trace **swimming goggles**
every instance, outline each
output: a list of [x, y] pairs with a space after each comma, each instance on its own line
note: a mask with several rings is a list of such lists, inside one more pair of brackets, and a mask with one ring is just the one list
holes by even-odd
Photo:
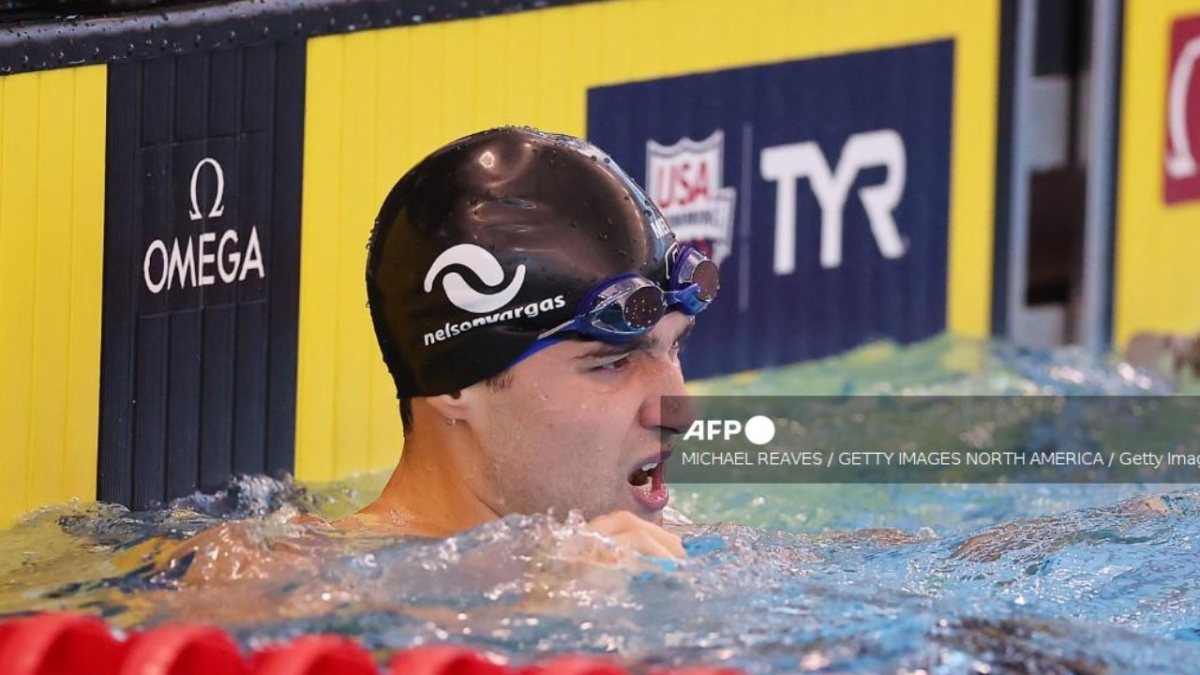
[[565, 332], [574, 332], [609, 343], [626, 342], [649, 332], [669, 309], [676, 308], [692, 317], [705, 310], [715, 298], [720, 286], [718, 266], [700, 251], [692, 247], [675, 244], [668, 253], [668, 277], [666, 290], [645, 277], [632, 273], [611, 278], [594, 288], [580, 303], [580, 310], [574, 318], [538, 335], [538, 342]]

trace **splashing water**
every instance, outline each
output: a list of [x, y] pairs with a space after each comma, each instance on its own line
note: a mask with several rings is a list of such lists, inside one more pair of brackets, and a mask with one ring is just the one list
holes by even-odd
[[[125, 630], [184, 620], [221, 624], [249, 648], [315, 630], [353, 635], [378, 653], [443, 640], [462, 643], [518, 663], [560, 652], [608, 653], [633, 669], [701, 663], [733, 665], [754, 673], [811, 671], [1042, 672], [1190, 671], [1200, 655], [1200, 494], [1189, 486], [1089, 485], [675, 485], [675, 504], [699, 525], [680, 525], [690, 557], [682, 563], [642, 559], [586, 529], [577, 517], [560, 523], [544, 516], [512, 516], [451, 538], [436, 540], [345, 534], [299, 514], [340, 518], [376, 494], [385, 477], [374, 475], [331, 485], [304, 486], [260, 476], [238, 478], [216, 495], [192, 495], [161, 510], [135, 513], [114, 505], [66, 505], [40, 510], [0, 537], [0, 612], [13, 614], [52, 608], [92, 612]], [[876, 344], [837, 359], [700, 383], [701, 394], [845, 394], [1167, 393], [1173, 386], [1144, 372], [1068, 350], [1036, 353], [1002, 344], [940, 338], [908, 348]], [[629, 563], [623, 567], [586, 562], [604, 557]], [[1200, 394], [1195, 382], [1184, 381], [1178, 391]], [[199, 534], [184, 554], [179, 543]]]

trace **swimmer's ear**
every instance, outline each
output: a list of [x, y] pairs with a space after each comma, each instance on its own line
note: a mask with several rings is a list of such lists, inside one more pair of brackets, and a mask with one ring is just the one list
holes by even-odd
[[478, 404], [472, 392], [468, 388], [446, 394], [428, 397], [421, 399], [432, 408], [435, 414], [443, 418], [449, 423], [470, 419], [474, 409]]

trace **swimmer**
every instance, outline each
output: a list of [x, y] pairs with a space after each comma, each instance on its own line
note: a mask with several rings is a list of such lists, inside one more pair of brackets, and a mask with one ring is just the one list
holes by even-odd
[[[575, 138], [510, 127], [486, 131], [455, 141], [429, 155], [401, 178], [384, 201], [370, 240], [366, 276], [370, 312], [382, 355], [395, 383], [405, 438], [403, 455], [380, 497], [342, 525], [424, 536], [447, 536], [511, 514], [580, 512], [594, 529], [651, 556], [682, 558], [680, 538], [661, 527], [669, 496], [663, 470], [672, 440], [693, 420], [678, 353], [697, 316], [715, 299], [719, 285], [717, 266], [698, 250], [679, 243], [651, 199], [606, 155], [593, 145]], [[681, 397], [676, 405], [664, 405], [663, 396]]]
[[679, 242], [648, 196], [597, 147], [575, 138], [510, 127], [482, 132], [453, 142], [427, 156], [398, 181], [382, 204], [368, 247], [366, 279], [370, 313], [383, 358], [394, 381], [405, 441], [401, 458], [380, 497], [357, 513], [328, 525], [311, 515], [298, 518], [301, 532], [274, 543], [238, 522], [225, 523], [178, 544], [149, 543], [131, 555], [183, 580], [208, 583], [277, 575], [282, 568], [315, 570], [319, 564], [297, 548], [304, 538], [345, 529], [371, 535], [450, 536], [511, 514], [583, 515], [590, 530], [622, 544], [620, 554], [589, 546], [586, 541], [569, 542], [554, 555], [612, 566], [640, 565], [640, 558], [684, 558], [680, 537], [663, 526], [669, 497], [664, 466], [674, 438], [688, 428], [696, 415], [688, 402], [678, 354], [698, 315], [715, 299], [719, 286], [718, 267], [700, 252]]

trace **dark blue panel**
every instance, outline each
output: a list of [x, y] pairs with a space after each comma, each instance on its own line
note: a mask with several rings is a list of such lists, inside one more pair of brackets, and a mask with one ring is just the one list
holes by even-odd
[[[236, 320], [238, 308], [230, 304], [205, 308], [204, 313], [203, 330], [204, 358], [201, 377], [200, 424], [199, 485], [201, 489], [210, 491], [223, 485], [231, 473], [234, 438], [234, 419], [237, 407], [246, 403], [234, 397], [234, 382], [238, 356], [235, 350], [240, 332]], [[263, 333], [258, 325], [259, 333], [252, 335], [247, 331], [246, 342], [257, 345], [264, 341], [255, 338]], [[263, 406], [260, 401], [258, 407], [247, 410], [254, 417], [262, 417]], [[261, 368], [251, 368], [255, 373], [261, 372]], [[233, 415], [229, 414], [232, 403]]]
[[[689, 376], [706, 376], [823, 357], [881, 337], [911, 343], [945, 329], [952, 86], [955, 45], [948, 41], [603, 87], [588, 92], [588, 136], [645, 185], [682, 237], [722, 257], [722, 297], [701, 319], [684, 359]], [[814, 187], [826, 180], [835, 187], [822, 188], [831, 213], [841, 214], [841, 255], [822, 259], [822, 209]], [[794, 266], [776, 265], [776, 233], [783, 191], [793, 190], [795, 211], [781, 225], [794, 233]], [[871, 203], [880, 204], [873, 219], [867, 209]], [[895, 200], [879, 193], [895, 187]]]
[[[242, 130], [240, 115], [245, 77], [242, 67], [243, 50], [223, 50], [215, 52], [211, 55], [211, 71], [223, 79], [214, 83], [212, 94], [205, 103], [209, 111], [209, 127], [207, 131], [211, 137], [235, 135]], [[252, 94], [251, 98], [262, 98]]]
[[[101, 457], [98, 463], [97, 492], [100, 498], [127, 504], [133, 499], [133, 457], [134, 409], [130, 399], [135, 388], [133, 350], [127, 348], [113, 349], [109, 345], [131, 345], [137, 336], [135, 324], [129, 320], [109, 321], [106, 313], [102, 326], [99, 447]], [[137, 145], [128, 141], [139, 137], [141, 102], [140, 69], [131, 65], [114, 65], [109, 67], [107, 88], [109, 100], [122, 102], [120, 106], [109, 105], [106, 135], [107, 158], [105, 176], [105, 185], [133, 185], [138, 182]], [[137, 271], [135, 265], [127, 264], [104, 269], [103, 307], [131, 307], [135, 304]], [[137, 195], [132, 191], [106, 191], [105, 204], [105, 224], [135, 222], [138, 206]], [[135, 227], [105, 230], [105, 261], [138, 247], [140, 239]]]
[[[163, 451], [167, 437], [167, 397], [169, 317], [162, 315], [142, 317], [137, 323], [135, 350], [142, 357], [137, 361], [136, 384], [137, 397], [129, 401], [128, 412], [133, 419], [133, 443], [132, 464], [124, 467], [111, 466], [111, 471], [131, 471], [131, 503], [147, 504], [160, 499], [165, 492], [165, 473], [166, 455]], [[108, 459], [102, 455], [102, 465]], [[108, 500], [102, 494], [100, 500]]]
[[138, 507], [222, 485], [233, 471], [273, 472], [293, 467], [300, 202], [303, 130], [304, 44], [300, 41], [192, 56], [168, 57], [110, 70], [109, 120], [106, 201], [99, 498]]
[[[239, 367], [234, 369], [235, 380], [233, 394], [234, 406], [233, 427], [237, 432], [233, 437], [233, 451], [231, 472], [237, 474], [259, 474], [268, 470], [266, 459], [266, 438], [267, 418], [261, 411], [267, 410], [267, 371], [268, 344], [254, 337], [267, 333], [267, 306], [264, 302], [238, 306], [236, 320], [238, 326], [237, 341], [234, 346]], [[272, 468], [289, 470], [292, 465], [290, 461], [285, 466]]]
[[[187, 494], [195, 489], [198, 473], [199, 447], [201, 360], [208, 361], [207, 346], [202, 340], [200, 310], [191, 309], [172, 312], [169, 316], [170, 340], [168, 362], [169, 374], [167, 402], [169, 424], [165, 448], [167, 459], [166, 494], [172, 496]], [[139, 362], [144, 355], [139, 354]]]
[[[277, 141], [274, 146], [271, 196], [272, 232], [268, 257], [277, 277], [296, 280], [293, 284], [273, 284], [269, 290], [268, 323], [275, 328], [269, 333], [268, 370], [272, 375], [269, 382], [266, 463], [270, 471], [293, 471], [294, 453], [297, 340], [296, 324], [299, 308], [299, 233], [303, 156], [304, 120], [306, 43], [298, 41], [280, 45], [275, 49], [274, 105], [272, 109], [272, 122]], [[277, 224], [297, 223], [295, 231]], [[290, 326], [292, 330], [280, 330], [278, 326]]]
[[[142, 91], [153, 95], [141, 97], [141, 112], [140, 139], [141, 145], [150, 145], [170, 141], [173, 125], [175, 78], [175, 66], [178, 59], [157, 59], [144, 63], [142, 67], [125, 71], [135, 76], [140, 75]], [[119, 101], [119, 105], [126, 105], [126, 101]]]
[[241, 111], [243, 127], [249, 131], [265, 130], [271, 127], [273, 109], [275, 102], [276, 67], [275, 50], [265, 45], [246, 50], [246, 65], [243, 75], [243, 87], [246, 93]]
[[209, 93], [208, 88], [209, 63], [210, 58], [205, 55], [192, 55], [178, 58], [175, 74], [176, 80], [175, 85], [177, 94], [174, 102], [177, 140], [191, 140], [204, 138], [208, 132]]

